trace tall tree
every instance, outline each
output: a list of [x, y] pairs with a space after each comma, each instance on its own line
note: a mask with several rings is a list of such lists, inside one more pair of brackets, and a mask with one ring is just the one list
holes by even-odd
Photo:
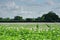
[[22, 21], [22, 17], [20, 16], [15, 16], [14, 19], [16, 21]]
[[26, 21], [28, 22], [32, 22], [36, 19], [32, 18], [26, 18]]
[[41, 17], [37, 17], [36, 19], [35, 17], [35, 21], [41, 21]]
[[2, 19], [4, 18], [0, 17], [0, 21], [4, 20]]
[[10, 21], [10, 18], [3, 18], [3, 21]]
[[57, 14], [51, 11], [47, 14], [45, 14], [40, 18], [44, 21], [49, 21], [47, 22], [53, 21], [51, 22], [55, 21], [54, 22], [58, 20], [59, 19], [58, 15], [55, 15]]

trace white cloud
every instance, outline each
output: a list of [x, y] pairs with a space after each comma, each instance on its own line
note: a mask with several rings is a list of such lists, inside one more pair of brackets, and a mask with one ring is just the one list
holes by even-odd
[[16, 5], [15, 2], [9, 2], [5, 4], [7, 5], [5, 6], [10, 7], [14, 7]]
[[35, 2], [37, 0], [19, 0], [22, 1], [26, 1]]
[[4, 5], [8, 7], [8, 8], [12, 8], [13, 10], [13, 8], [18, 9], [20, 7], [17, 5], [16, 4], [13, 0], [12, 2], [8, 2]]
[[50, 5], [54, 5], [56, 3], [52, 0], [46, 0], [46, 4]]
[[[36, 0], [21, 0], [19, 1], [20, 4], [20, 1], [25, 1], [23, 3], [26, 2], [27, 3], [28, 2], [29, 4], [28, 5], [22, 5], [22, 2], [21, 5], [19, 4], [18, 6], [16, 3], [17, 0], [15, 1], [14, 0], [13, 1], [11, 0], [12, 1], [4, 2], [4, 3], [0, 3], [0, 13], [1, 15], [0, 16], [2, 16], [2, 17], [13, 17], [17, 15], [23, 16], [25, 19], [26, 17], [38, 17], [38, 16], [41, 16], [42, 14], [49, 12], [50, 10], [52, 10], [52, 8], [57, 6], [54, 6], [55, 5], [55, 2], [53, 0], [46, 0], [46, 2], [45, 2], [46, 4], [42, 3], [42, 4], [37, 3]], [[48, 4], [48, 6], [46, 4]], [[57, 7], [58, 7], [59, 5]], [[54, 8], [56, 10], [56, 9]], [[50, 6], [49, 6], [50, 5]]]

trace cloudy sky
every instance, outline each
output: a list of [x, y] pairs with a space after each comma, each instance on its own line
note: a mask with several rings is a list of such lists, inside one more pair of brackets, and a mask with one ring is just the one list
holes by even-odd
[[58, 15], [60, 16], [60, 0], [0, 0], [0, 17], [7, 17], [14, 18], [12, 17], [19, 15], [17, 16], [22, 16], [24, 18], [30, 18], [28, 17], [33, 18], [40, 16], [42, 16], [44, 14], [50, 12], [48, 11], [53, 11], [54, 12]]

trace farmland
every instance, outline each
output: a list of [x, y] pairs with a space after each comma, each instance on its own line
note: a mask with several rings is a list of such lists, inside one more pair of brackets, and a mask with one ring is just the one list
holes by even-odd
[[60, 23], [0, 23], [0, 40], [60, 40]]

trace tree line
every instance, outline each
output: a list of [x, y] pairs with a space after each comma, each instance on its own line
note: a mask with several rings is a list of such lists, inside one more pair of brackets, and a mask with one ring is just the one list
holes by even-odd
[[24, 18], [20, 16], [16, 16], [12, 19], [8, 18], [4, 18], [0, 17], [0, 22], [60, 22], [60, 19], [58, 15], [52, 11], [51, 11], [46, 14], [44, 14], [40, 17], [34, 18], [30, 18], [22, 19]]

